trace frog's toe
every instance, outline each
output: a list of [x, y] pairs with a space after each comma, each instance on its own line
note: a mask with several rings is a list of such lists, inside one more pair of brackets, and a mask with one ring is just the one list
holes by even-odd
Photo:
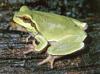
[[30, 36], [26, 37], [25, 41], [26, 43], [30, 40], [28, 39], [32, 36], [28, 35]]
[[26, 44], [27, 43], [29, 39], [27, 37], [25, 40]]
[[54, 66], [53, 65], [55, 60], [55, 56], [49, 55], [47, 58], [37, 64], [40, 65], [44, 64], [48, 62], [50, 63], [50, 67], [52, 70]]

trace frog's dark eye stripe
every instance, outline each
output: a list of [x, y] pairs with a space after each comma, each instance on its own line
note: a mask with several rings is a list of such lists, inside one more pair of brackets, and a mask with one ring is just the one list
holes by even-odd
[[35, 23], [33, 23], [31, 19], [25, 16], [22, 17], [18, 16], [20, 18], [25, 22], [28, 23], [30, 23], [32, 27], [33, 27], [38, 31], [36, 27]]
[[31, 22], [30, 18], [29, 18], [25, 16], [22, 17], [18, 16], [18, 18], [22, 19], [23, 21], [27, 23], [31, 23]]
[[31, 26], [34, 27], [38, 32], [36, 25], [36, 24], [31, 21]]

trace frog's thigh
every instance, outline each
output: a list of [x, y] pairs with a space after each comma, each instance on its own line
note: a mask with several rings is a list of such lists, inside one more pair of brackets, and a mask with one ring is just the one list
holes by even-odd
[[70, 54], [83, 48], [84, 47], [84, 43], [82, 41], [78, 41], [74, 40], [71, 38], [67, 38], [65, 39], [60, 41], [56, 43], [54, 44], [56, 45], [51, 45], [53, 46], [49, 47], [47, 53], [53, 55], [65, 55]]

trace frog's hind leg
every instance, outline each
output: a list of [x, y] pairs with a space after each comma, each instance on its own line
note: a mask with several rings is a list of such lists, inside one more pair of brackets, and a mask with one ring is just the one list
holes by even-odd
[[56, 58], [58, 58], [58, 56], [51, 55], [50, 54], [47, 58], [37, 64], [40, 65], [47, 63], [48, 61], [50, 64], [51, 70], [53, 67], [53, 65]]
[[45, 63], [49, 62], [51, 66], [52, 69], [53, 67], [54, 60], [61, 57], [75, 52], [83, 48], [84, 46], [84, 42], [83, 44], [82, 40], [79, 40], [79, 37], [73, 36], [71, 37], [69, 37], [64, 39], [52, 44], [48, 49], [47, 52], [49, 55], [46, 59], [39, 63], [38, 65], [41, 65]]

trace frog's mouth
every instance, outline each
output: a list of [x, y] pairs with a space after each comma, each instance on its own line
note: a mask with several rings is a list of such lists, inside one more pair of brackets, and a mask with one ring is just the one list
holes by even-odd
[[10, 30], [15, 30], [23, 32], [27, 32], [27, 31], [24, 26], [18, 25], [17, 24], [15, 21], [11, 21], [10, 29], [11, 28]]

